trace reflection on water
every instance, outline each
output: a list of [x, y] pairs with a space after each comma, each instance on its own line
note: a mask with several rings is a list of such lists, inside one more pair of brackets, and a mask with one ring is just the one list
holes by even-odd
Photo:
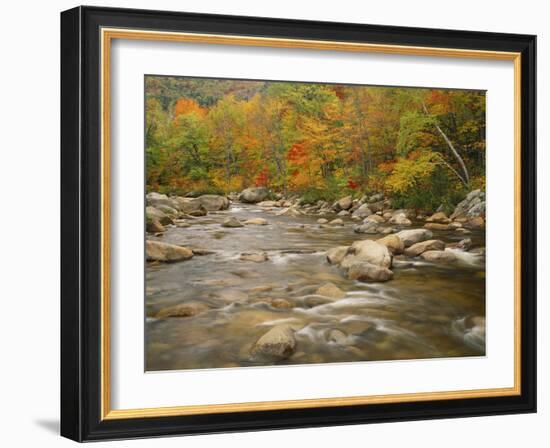
[[[275, 364], [292, 364], [428, 358], [485, 355], [485, 256], [469, 252], [456, 251], [460, 261], [453, 264], [436, 264], [400, 256], [394, 258], [394, 279], [386, 283], [362, 283], [346, 279], [338, 268], [325, 262], [325, 250], [370, 236], [353, 234], [350, 220], [344, 227], [322, 228], [315, 223], [317, 217], [283, 217], [255, 206], [238, 204], [227, 210], [191, 220], [188, 228], [171, 227], [159, 240], [193, 248], [207, 249], [213, 253], [175, 264], [146, 264], [146, 370], [161, 370], [252, 366], [266, 363], [249, 356], [252, 345], [275, 324], [286, 323], [295, 331], [297, 346], [293, 355]], [[206, 311], [191, 317], [158, 319], [154, 317], [161, 309], [181, 303], [200, 304]], [[247, 226], [240, 228], [224, 228], [219, 225], [229, 215], [244, 219], [262, 217], [270, 221], [267, 226]], [[344, 298], [332, 302], [314, 293], [326, 281], [335, 284], [346, 293]], [[260, 250], [268, 254], [268, 261], [260, 263], [239, 260], [240, 253]], [[434, 232], [434, 237], [449, 243], [462, 239], [451, 231]], [[478, 231], [470, 234], [474, 246], [484, 246], [484, 232]]]

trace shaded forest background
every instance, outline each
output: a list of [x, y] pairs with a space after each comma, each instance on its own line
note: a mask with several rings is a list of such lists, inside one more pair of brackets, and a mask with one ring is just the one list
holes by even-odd
[[449, 211], [472, 189], [485, 188], [485, 92], [477, 91], [277, 82], [205, 79], [157, 76], [147, 76], [145, 80], [145, 115], [146, 175], [147, 191], [192, 196], [209, 193], [226, 194], [252, 186], [264, 186], [284, 195], [299, 195], [305, 203], [335, 199], [348, 194], [357, 195], [383, 193], [392, 200], [394, 206], [433, 210], [441, 205]]

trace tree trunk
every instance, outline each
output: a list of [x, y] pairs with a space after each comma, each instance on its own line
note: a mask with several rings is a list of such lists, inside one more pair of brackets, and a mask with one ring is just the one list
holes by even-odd
[[[444, 132], [436, 122], [435, 126], [437, 130], [443, 138], [451, 151], [451, 152], [459, 164], [463, 172], [464, 177], [463, 180], [466, 186], [468, 186], [470, 182], [469, 174], [466, 166], [462, 158], [458, 152], [455, 148], [453, 144]], [[426, 105], [422, 104], [425, 115], [429, 115]]]

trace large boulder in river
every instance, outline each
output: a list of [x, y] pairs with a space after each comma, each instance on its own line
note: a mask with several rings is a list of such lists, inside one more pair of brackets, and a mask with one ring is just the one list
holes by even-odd
[[224, 196], [207, 194], [208, 195], [202, 195], [195, 199], [208, 211], [214, 211], [225, 210], [229, 208], [230, 202], [228, 198]]
[[413, 245], [413, 244], [433, 238], [433, 233], [427, 229], [411, 229], [409, 230], [404, 230], [397, 233], [396, 234], [403, 242], [406, 248]]
[[415, 257], [427, 251], [433, 251], [435, 250], [440, 251], [444, 250], [445, 246], [444, 242], [440, 240], [428, 240], [414, 244], [405, 250], [404, 253], [407, 256], [411, 257]]
[[340, 199], [333, 204], [333, 209], [336, 211], [347, 210], [351, 208], [352, 204], [352, 198], [351, 196], [347, 196], [345, 197]]
[[327, 260], [330, 264], [337, 264], [341, 263], [341, 262], [347, 253], [349, 246], [338, 246], [328, 250], [326, 254]]
[[147, 261], [174, 262], [187, 260], [193, 257], [193, 251], [187, 248], [171, 244], [150, 240], [146, 240], [146, 257]]
[[158, 207], [162, 205], [177, 209], [177, 202], [174, 198], [170, 198], [166, 195], [155, 192], [151, 192], [146, 195], [146, 205], [149, 206]]
[[179, 214], [178, 210], [170, 206], [164, 205], [159, 205], [155, 207], [156, 209], [161, 211], [162, 212], [166, 215], [172, 218], [177, 218]]
[[183, 213], [192, 216], [203, 216], [207, 214], [207, 209], [203, 206], [199, 200], [192, 198], [176, 197], [175, 200], [177, 204], [177, 208]]
[[464, 217], [468, 218], [481, 217], [485, 217], [485, 193], [478, 189], [479, 190], [474, 190], [469, 193], [464, 200], [459, 203], [456, 207], [450, 218], [454, 220], [454, 219]]
[[254, 187], [252, 188], [248, 188], [242, 191], [239, 196], [239, 201], [247, 203], [258, 203], [264, 201], [269, 195], [269, 189], [262, 187]]
[[173, 224], [174, 222], [172, 218], [160, 210], [152, 206], [146, 206], [146, 222], [158, 221], [160, 224], [164, 225]]
[[367, 262], [380, 267], [389, 268], [392, 264], [392, 254], [386, 246], [372, 240], [365, 240], [361, 241], [355, 241], [350, 247], [347, 254], [343, 259], [340, 265], [343, 269], [349, 269], [354, 263]]
[[351, 265], [348, 271], [348, 278], [351, 280], [357, 280], [367, 282], [384, 282], [393, 279], [393, 273], [390, 269], [383, 267], [374, 265], [370, 263], [366, 262], [361, 262], [359, 263], [355, 263]]
[[287, 325], [277, 325], [271, 329], [257, 340], [251, 350], [251, 354], [253, 357], [266, 358], [276, 360], [280, 360], [288, 358], [295, 352], [296, 346], [296, 340], [292, 328]]
[[393, 255], [397, 255], [403, 253], [404, 248], [404, 244], [402, 240], [396, 234], [392, 234], [384, 237], [376, 241], [377, 243], [385, 245], [390, 251]]

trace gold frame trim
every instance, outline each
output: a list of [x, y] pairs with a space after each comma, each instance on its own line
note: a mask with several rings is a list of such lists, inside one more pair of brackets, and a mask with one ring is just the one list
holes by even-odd
[[[521, 238], [521, 53], [462, 49], [326, 41], [205, 34], [147, 31], [127, 29], [101, 28], [101, 186], [101, 262], [101, 375], [101, 420], [194, 415], [217, 413], [294, 409], [372, 404], [509, 396], [521, 395]], [[110, 408], [111, 389], [110, 350], [110, 51], [112, 39], [122, 39], [265, 47], [307, 49], [329, 51], [362, 52], [419, 56], [450, 57], [514, 61], [514, 208], [515, 212], [514, 229], [514, 280], [514, 387], [503, 388], [397, 394], [294, 400], [270, 401], [207, 405], [195, 405], [116, 410]]]

